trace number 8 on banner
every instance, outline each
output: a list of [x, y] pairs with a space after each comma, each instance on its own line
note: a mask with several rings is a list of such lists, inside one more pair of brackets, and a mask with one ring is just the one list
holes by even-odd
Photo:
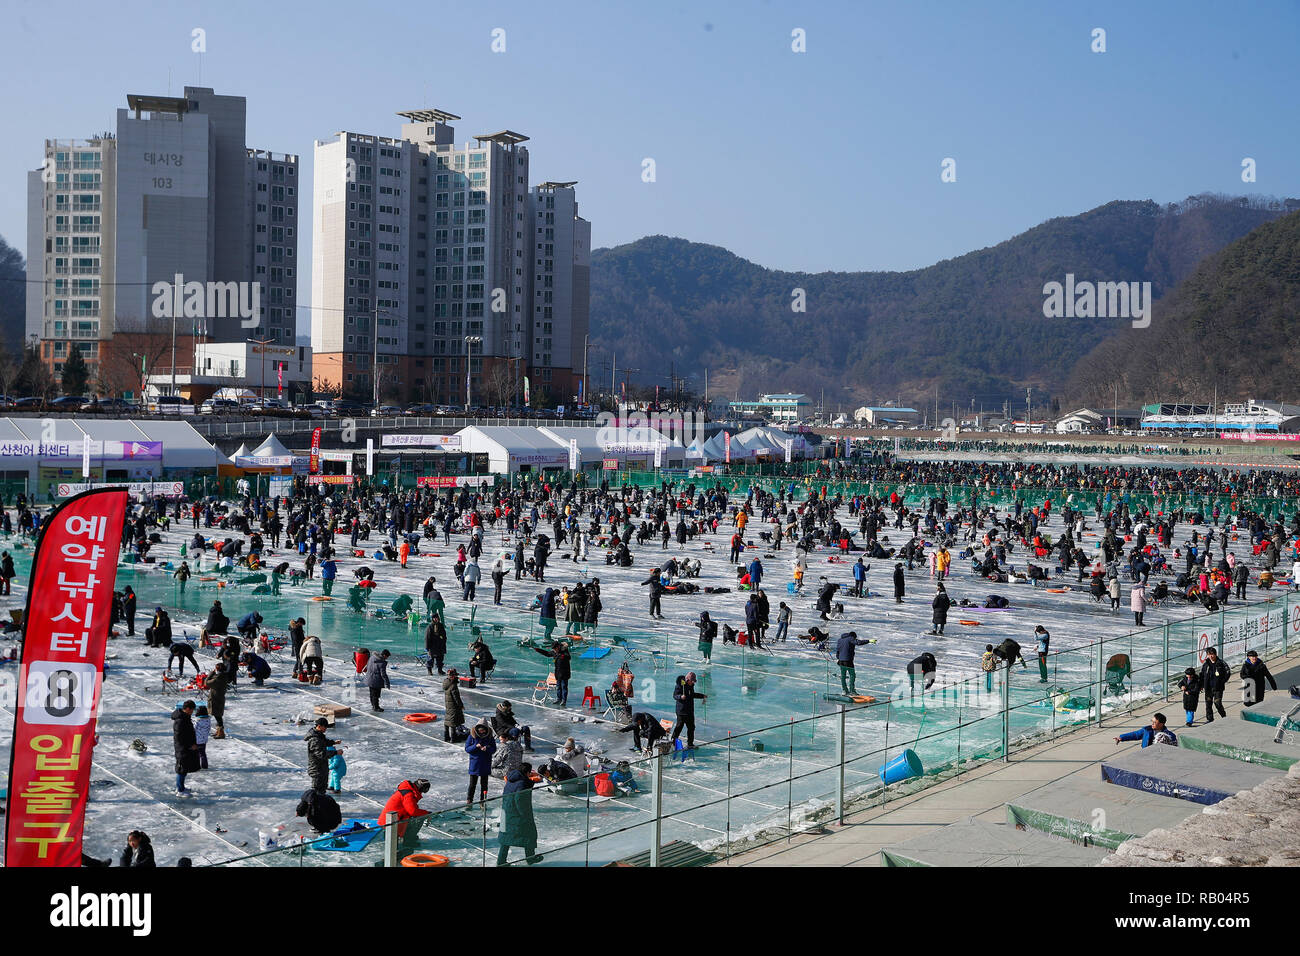
[[88, 722], [95, 714], [95, 704], [99, 688], [99, 676], [94, 666], [88, 663], [41, 661], [33, 661], [27, 670], [27, 691], [23, 713], [24, 723], [35, 725], [56, 725], [79, 726]]

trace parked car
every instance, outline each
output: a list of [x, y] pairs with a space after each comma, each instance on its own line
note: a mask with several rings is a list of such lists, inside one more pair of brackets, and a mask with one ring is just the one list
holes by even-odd
[[309, 414], [309, 417], [314, 419], [319, 418], [323, 419], [330, 417], [332, 413], [329, 407], [320, 403], [316, 403], [305, 407], [305, 411]]
[[251, 407], [255, 410], [266, 412], [275, 411], [285, 411], [289, 410], [289, 406], [284, 400], [276, 398], [266, 398], [253, 403]]
[[402, 411], [399, 407], [391, 405], [381, 405], [370, 409], [370, 415], [374, 417], [396, 417], [401, 415]]
[[45, 400], [37, 396], [27, 396], [16, 399], [12, 405], [16, 410], [35, 411], [43, 409], [45, 405]]
[[369, 414], [369, 406], [357, 401], [348, 399], [339, 399], [333, 403], [331, 411], [335, 414], [345, 416]]
[[214, 414], [229, 414], [238, 412], [240, 406], [235, 400], [220, 398], [210, 398], [202, 402], [199, 408], [199, 414], [209, 415]]
[[148, 402], [146, 407], [148, 411], [155, 414], [176, 415], [192, 415], [196, 412], [193, 403], [179, 395], [162, 395]]
[[6, 395], [0, 395], [0, 408], [7, 409], [15, 407], [15, 399]]
[[403, 410], [402, 414], [408, 416], [430, 416], [436, 413], [436, 405], [429, 403], [418, 403], [409, 405]]
[[86, 403], [81, 406], [81, 411], [103, 414], [124, 414], [136, 411], [136, 406], [132, 403], [120, 398], [101, 398]]
[[87, 396], [61, 396], [52, 400], [49, 405], [52, 410], [63, 411], [79, 411], [89, 400]]

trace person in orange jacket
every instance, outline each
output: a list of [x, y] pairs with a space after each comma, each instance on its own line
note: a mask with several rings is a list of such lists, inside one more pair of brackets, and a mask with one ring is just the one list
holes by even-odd
[[403, 781], [392, 795], [388, 798], [378, 819], [381, 826], [397, 821], [397, 830], [399, 839], [405, 839], [409, 820], [427, 815], [428, 811], [421, 809], [418, 805], [423, 795], [429, 792], [431, 784], [427, 779], [419, 778], [414, 780]]
[[404, 540], [399, 549], [399, 558], [401, 568], [406, 568], [411, 548], [409, 541]]

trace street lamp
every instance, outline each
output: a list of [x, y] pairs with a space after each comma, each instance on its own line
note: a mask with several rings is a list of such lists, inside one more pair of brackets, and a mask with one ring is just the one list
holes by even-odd
[[466, 346], [466, 415], [469, 416], [471, 408], [471, 352], [472, 346], [482, 342], [482, 337], [475, 335], [466, 335], [464, 339]]

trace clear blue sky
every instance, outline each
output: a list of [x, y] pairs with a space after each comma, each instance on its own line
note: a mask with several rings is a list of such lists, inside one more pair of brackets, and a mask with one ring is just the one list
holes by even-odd
[[[658, 232], [720, 245], [768, 267], [810, 270], [912, 269], [995, 243], [1053, 216], [1073, 214], [1117, 198], [1175, 201], [1203, 191], [1300, 196], [1300, 135], [1295, 106], [1297, 2], [936, 3], [798, 2], [554, 2], [375, 4], [322, 2], [97, 3], [8, 0], [0, 40], [6, 140], [0, 159], [0, 235], [25, 252], [25, 171], [38, 166], [44, 137], [77, 138], [110, 128], [128, 92], [163, 93], [197, 82], [248, 98], [248, 144], [301, 155], [309, 187], [313, 141], [342, 129], [395, 135], [399, 110], [432, 106], [458, 113], [457, 139], [509, 127], [530, 136], [533, 181], [577, 179], [581, 212], [592, 221], [595, 246], [610, 246]], [[304, 201], [300, 263], [310, 263], [310, 200]], [[1248, 155], [1258, 162], [1258, 182], [1242, 183], [1239, 163]], [[207, 54], [191, 53], [192, 28], [206, 29]], [[1107, 53], [1091, 53], [1091, 30], [1105, 28]], [[940, 182], [940, 162], [956, 159], [957, 182]], [[794, 28], [806, 30], [807, 53], [790, 50]], [[506, 52], [492, 53], [492, 29], [506, 30]], [[645, 157], [656, 161], [657, 182], [641, 181]], [[311, 294], [304, 269], [301, 302]]]

